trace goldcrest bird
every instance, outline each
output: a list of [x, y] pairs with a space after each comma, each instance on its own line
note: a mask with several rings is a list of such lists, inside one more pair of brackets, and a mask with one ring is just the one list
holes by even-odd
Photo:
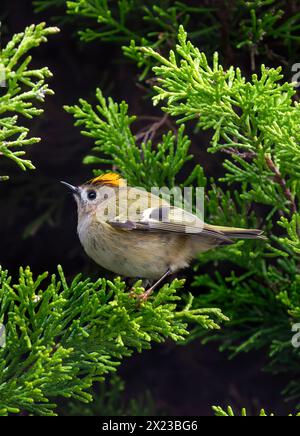
[[219, 246], [231, 244], [237, 239], [264, 239], [262, 230], [221, 227], [207, 224], [195, 215], [172, 205], [158, 196], [138, 188], [128, 187], [125, 180], [115, 173], [109, 173], [98, 177], [83, 185], [78, 187], [63, 182], [72, 192], [77, 203], [78, 211], [78, 235], [85, 252], [98, 264], [106, 269], [124, 277], [148, 279], [157, 282], [143, 295], [146, 299], [158, 285], [169, 275], [189, 266], [191, 262], [198, 254]]

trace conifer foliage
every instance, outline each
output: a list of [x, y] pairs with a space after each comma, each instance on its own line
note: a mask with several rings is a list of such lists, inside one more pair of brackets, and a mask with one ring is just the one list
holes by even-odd
[[[39, 69], [30, 69], [32, 57], [29, 53], [32, 49], [47, 41], [48, 36], [58, 32], [58, 28], [54, 27], [46, 27], [44, 22], [40, 24], [27, 27], [24, 32], [15, 35], [12, 39], [4, 48], [0, 49], [0, 79], [1, 83], [0, 104], [0, 158], [7, 158], [13, 161], [23, 170], [30, 169], [34, 169], [34, 165], [30, 160], [25, 157], [24, 147], [38, 143], [41, 138], [28, 137], [29, 132], [28, 128], [22, 125], [21, 118], [26, 118], [31, 119], [42, 114], [44, 110], [39, 107], [39, 104], [44, 102], [46, 96], [53, 93], [46, 82], [52, 75], [47, 66]], [[7, 176], [0, 174], [1, 179], [7, 179]]]
[[[153, 299], [140, 307], [128, 291], [124, 282], [119, 279], [112, 282], [102, 278], [94, 282], [79, 275], [69, 285], [66, 281], [61, 267], [58, 267], [58, 274], [48, 278], [47, 272], [35, 278], [29, 268], [21, 269], [18, 281], [14, 283], [7, 271], [0, 271], [0, 321], [5, 324], [6, 338], [4, 346], [0, 350], [0, 415], [23, 412], [38, 415], [55, 415], [55, 398], [61, 396], [87, 402], [92, 401], [92, 395], [88, 392], [94, 381], [103, 381], [108, 374], [115, 372], [124, 357], [131, 356], [134, 351], [140, 352], [151, 347], [152, 342], [162, 343], [166, 338], [181, 342], [188, 334], [188, 325], [200, 324], [204, 329], [219, 328], [219, 323], [227, 319], [218, 309], [192, 309], [192, 296], [185, 302], [177, 295], [177, 291], [182, 288], [184, 282], [176, 280], [170, 285], [166, 285], [155, 295]], [[136, 286], [136, 292], [143, 292], [142, 288]]]

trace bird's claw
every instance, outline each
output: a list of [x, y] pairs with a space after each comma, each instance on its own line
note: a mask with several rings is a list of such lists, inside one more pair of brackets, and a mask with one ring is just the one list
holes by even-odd
[[152, 293], [152, 289], [150, 288], [149, 290], [142, 292], [144, 293], [138, 294], [137, 295], [135, 288], [132, 288], [129, 294], [130, 297], [138, 300], [139, 304], [145, 303], [149, 298]]

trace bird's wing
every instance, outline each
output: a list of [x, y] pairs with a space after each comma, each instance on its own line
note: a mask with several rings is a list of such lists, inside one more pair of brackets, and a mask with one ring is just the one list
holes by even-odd
[[126, 219], [118, 218], [108, 221], [108, 224], [117, 229], [125, 231], [139, 231], [171, 233], [194, 235], [209, 237], [230, 243], [233, 242], [221, 232], [211, 226], [206, 225], [200, 218], [182, 209], [170, 206], [162, 206], [155, 208], [151, 208], [144, 210], [140, 218], [136, 220], [132, 219]]

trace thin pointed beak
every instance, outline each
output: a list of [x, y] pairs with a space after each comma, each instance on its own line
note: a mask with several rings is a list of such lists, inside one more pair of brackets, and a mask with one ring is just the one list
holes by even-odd
[[68, 183], [63, 181], [60, 182], [67, 187], [67, 188], [71, 190], [74, 195], [80, 195], [79, 188]]

